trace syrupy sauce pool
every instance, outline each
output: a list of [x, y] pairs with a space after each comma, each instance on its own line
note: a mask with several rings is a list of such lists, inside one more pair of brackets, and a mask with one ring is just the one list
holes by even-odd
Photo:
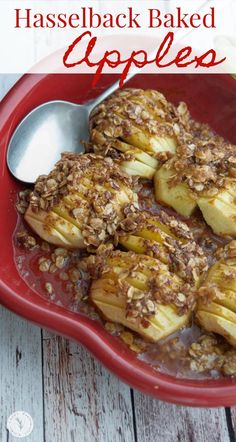
[[[94, 320], [104, 323], [105, 328], [112, 334], [119, 335], [133, 350], [137, 351], [137, 357], [150, 364], [158, 370], [178, 377], [195, 379], [217, 377], [221, 374], [217, 371], [211, 370], [201, 373], [190, 370], [187, 355], [190, 345], [198, 339], [204, 332], [194, 322], [194, 317], [189, 326], [180, 331], [157, 343], [147, 343], [124, 327], [112, 327], [112, 324], [103, 321], [88, 300], [88, 293], [90, 282], [81, 265], [82, 259], [87, 254], [76, 251], [68, 251], [67, 255], [63, 257], [62, 267], [58, 268], [55, 264], [57, 257], [58, 248], [44, 242], [32, 232], [25, 222], [22, 215], [18, 215], [18, 219], [13, 238], [14, 256], [16, 265], [20, 275], [31, 289], [41, 296], [67, 309], [85, 314]], [[214, 254], [218, 247], [224, 245], [226, 241], [212, 233], [203, 220], [200, 214], [197, 214], [189, 220], [184, 220], [189, 226], [197, 242], [204, 250], [209, 260], [209, 264], [214, 264]], [[139, 201], [142, 208], [153, 213], [160, 211], [160, 207], [155, 201], [152, 185], [143, 181], [139, 194]], [[17, 235], [25, 230], [37, 240], [37, 246], [27, 251], [17, 240]], [[45, 266], [46, 271], [39, 270], [40, 257]], [[177, 215], [171, 209], [161, 207], [170, 214]]]

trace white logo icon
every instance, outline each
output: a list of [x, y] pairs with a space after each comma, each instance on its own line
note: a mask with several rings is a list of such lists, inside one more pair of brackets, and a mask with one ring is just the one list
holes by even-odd
[[17, 411], [15, 412], [9, 416], [7, 423], [7, 428], [12, 436], [19, 438], [22, 438], [27, 436], [30, 435], [33, 429], [33, 420], [31, 416], [26, 412], [22, 411]]

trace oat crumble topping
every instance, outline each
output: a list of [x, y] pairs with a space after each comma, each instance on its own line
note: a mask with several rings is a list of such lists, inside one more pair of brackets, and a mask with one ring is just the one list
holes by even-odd
[[24, 215], [29, 205], [29, 199], [31, 191], [32, 190], [27, 189], [23, 191], [20, 191], [18, 195], [18, 200], [16, 204], [16, 208], [19, 214]]
[[199, 373], [206, 372], [216, 371], [223, 374], [228, 376], [236, 374], [236, 349], [234, 349], [221, 338], [219, 336], [211, 335], [204, 334], [195, 342], [191, 345], [188, 351], [187, 360], [189, 364], [191, 370]]
[[25, 249], [31, 250], [34, 249], [37, 245], [37, 240], [31, 235], [26, 231], [24, 230], [25, 231], [21, 231], [16, 234], [16, 239], [17, 243]]
[[[171, 272], [176, 273], [187, 282], [192, 284], [198, 280], [199, 276], [208, 270], [208, 265], [207, 258], [201, 247], [196, 243], [188, 225], [175, 217], [168, 215], [165, 211], [160, 211], [156, 216], [151, 216], [148, 212], [135, 210], [135, 212], [130, 212], [125, 219], [120, 222], [118, 231], [118, 235], [137, 234], [144, 229], [158, 233], [163, 239], [163, 245], [151, 240], [145, 240], [146, 254], [160, 260], [164, 252], [164, 258], [168, 261], [168, 265]], [[156, 225], [157, 222], [164, 226], [168, 226], [170, 231], [170, 235], [166, 234], [161, 228], [161, 226]], [[171, 234], [175, 236], [172, 238]]]
[[[166, 100], [163, 94], [154, 90], [131, 89], [131, 88], [118, 90], [110, 97], [92, 111], [90, 122], [90, 142], [87, 146], [87, 151], [92, 151], [99, 154], [122, 160], [129, 160], [133, 158], [132, 151], [128, 153], [120, 153], [117, 149], [120, 140], [138, 132], [140, 129], [150, 135], [156, 135], [162, 137], [172, 137], [175, 139], [182, 136], [185, 131], [189, 129], [189, 123], [190, 119], [189, 112], [185, 103], [181, 103], [176, 107]], [[155, 153], [150, 154], [161, 161], [165, 161], [173, 155], [169, 152]]]
[[228, 187], [227, 178], [236, 182], [236, 146], [227, 142], [221, 137], [215, 134], [208, 125], [194, 121], [190, 116], [186, 103], [181, 102], [177, 107], [167, 101], [165, 97], [157, 91], [137, 89], [124, 89], [116, 92], [96, 108], [92, 113], [90, 121], [90, 143], [86, 146], [87, 151], [94, 152], [100, 155], [109, 156], [124, 162], [134, 159], [132, 148], [126, 153], [121, 153], [119, 147], [121, 140], [141, 130], [150, 135], [166, 136], [173, 137], [176, 141], [176, 153], [166, 152], [150, 153], [156, 157], [160, 163], [166, 163], [165, 167], [173, 170], [173, 176], [169, 181], [171, 187], [178, 183], [185, 182], [196, 196], [203, 192], [213, 196], [217, 194], [220, 188]]
[[221, 188], [226, 188], [230, 185], [236, 185], [236, 146], [229, 143], [219, 136], [212, 133], [212, 130], [205, 125], [200, 126], [200, 132], [194, 132], [197, 124], [192, 123], [192, 139], [188, 140], [189, 136], [183, 136], [176, 149], [176, 153], [175, 157], [165, 163], [164, 167], [174, 171], [169, 181], [169, 185], [173, 186], [179, 183], [186, 183], [192, 191], [194, 195], [198, 196], [202, 194], [209, 196], [215, 196]]
[[[196, 199], [201, 195], [214, 196], [222, 189], [236, 185], [236, 147], [215, 134], [208, 126], [192, 120], [185, 102], [177, 107], [168, 102], [162, 94], [156, 91], [136, 89], [119, 90], [93, 111], [90, 120], [90, 141], [86, 148], [89, 153], [84, 155], [65, 152], [49, 175], [40, 176], [36, 181], [34, 191], [26, 190], [19, 193], [19, 199], [16, 206], [19, 213], [23, 216], [29, 206], [36, 214], [41, 211], [49, 213], [67, 196], [77, 195], [71, 208], [69, 202], [66, 206], [72, 219], [80, 223], [87, 252], [94, 255], [76, 256], [64, 247], [52, 247], [45, 241], [39, 240], [25, 230], [17, 231], [16, 241], [20, 248], [31, 251], [39, 248], [43, 254], [37, 260], [38, 269], [48, 279], [43, 286], [48, 297], [53, 300], [55, 296], [55, 288], [49, 276], [55, 273], [58, 278], [78, 300], [88, 302], [90, 281], [106, 277], [107, 273], [114, 272], [114, 278], [111, 282], [125, 298], [126, 316], [134, 322], [138, 320], [143, 327], [148, 327], [150, 318], [158, 313], [159, 305], [174, 305], [179, 315], [195, 311], [198, 301], [208, 304], [225, 296], [217, 282], [204, 282], [209, 265], [206, 254], [196, 241], [187, 224], [161, 210], [155, 216], [139, 209], [137, 193], [140, 189], [140, 180], [132, 178], [120, 169], [120, 162], [135, 159], [132, 149], [124, 153], [119, 150], [122, 140], [140, 131], [150, 136], [171, 137], [176, 141], [176, 154], [169, 152], [150, 153], [173, 172], [169, 184], [173, 186], [179, 183], [186, 183]], [[179, 357], [188, 364], [191, 370], [200, 373], [214, 373], [230, 376], [236, 375], [236, 350], [219, 335], [205, 333], [188, 347], [181, 348], [178, 338], [172, 338], [166, 348], [173, 360]], [[143, 228], [159, 234], [164, 242], [145, 239], [145, 255], [139, 255], [133, 252], [125, 252], [125, 265], [116, 274], [113, 259], [124, 258], [124, 252], [116, 250], [121, 236], [136, 235]], [[236, 260], [236, 239], [217, 249], [213, 260], [220, 260], [228, 266], [221, 273], [226, 282], [235, 278]], [[118, 335], [136, 353], [144, 350], [146, 343], [120, 324], [105, 322], [107, 332]], [[138, 289], [129, 281], [138, 278], [138, 274], [148, 276], [145, 290]], [[163, 230], [153, 219], [169, 228], [169, 233]], [[123, 191], [125, 202], [119, 198]], [[163, 264], [163, 249], [165, 258], [167, 265]], [[97, 318], [96, 313], [92, 312], [90, 317]], [[201, 288], [197, 283], [201, 277]], [[87, 312], [88, 303], [83, 308]]]
[[[161, 304], [165, 305], [174, 304], [177, 308], [180, 315], [182, 315], [189, 311], [194, 310], [196, 303], [196, 290], [194, 286], [178, 278], [175, 274], [168, 271], [168, 267], [157, 260], [144, 255], [138, 255], [131, 251], [125, 252], [115, 251], [107, 255], [91, 256], [87, 258], [86, 262], [87, 270], [92, 279], [106, 278], [106, 274], [113, 270], [113, 260], [123, 263], [117, 265], [123, 265], [118, 274], [114, 273], [115, 284], [123, 295], [125, 294], [126, 300], [126, 316], [135, 320], [141, 318], [143, 327], [150, 326], [146, 319], [154, 315], [158, 310], [158, 305]], [[139, 274], [148, 275], [146, 290], [139, 290], [126, 280], [130, 278], [139, 278]]]
[[[106, 158], [91, 154], [85, 154], [63, 153], [61, 159], [47, 176], [40, 176], [35, 183], [34, 191], [30, 195], [29, 202], [31, 210], [36, 213], [40, 211], [50, 212], [56, 207], [60, 207], [61, 201], [64, 204], [63, 209], [68, 211], [69, 215], [77, 221], [80, 226], [84, 242], [90, 251], [109, 239], [110, 236], [114, 235], [119, 221], [123, 218], [125, 210], [129, 205], [138, 206], [136, 193], [132, 191], [133, 185], [133, 179], [120, 169], [118, 165], [110, 158]], [[69, 202], [64, 199], [68, 195], [73, 201]]]

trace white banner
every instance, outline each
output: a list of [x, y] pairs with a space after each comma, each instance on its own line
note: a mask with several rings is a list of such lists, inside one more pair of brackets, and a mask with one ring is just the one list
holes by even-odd
[[122, 73], [123, 78], [133, 69], [142, 69], [149, 73], [165, 72], [206, 73], [236, 72], [236, 0], [190, 0], [175, 1], [170, 0], [160, 1], [145, 0], [127, 1], [114, 0], [106, 1], [80, 1], [74, 0], [66, 1], [0, 0], [0, 23], [1, 35], [0, 58], [0, 73], [16, 73], [35, 72], [39, 73], [60, 72], [73, 73], [77, 72], [96, 73]]

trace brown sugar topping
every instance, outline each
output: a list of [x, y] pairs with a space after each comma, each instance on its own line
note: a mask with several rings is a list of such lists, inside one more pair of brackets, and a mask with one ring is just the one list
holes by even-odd
[[[132, 178], [127, 175], [119, 167], [111, 158], [106, 158], [91, 154], [87, 154], [63, 153], [61, 159], [47, 176], [40, 176], [36, 181], [34, 190], [30, 196], [30, 203], [31, 209], [35, 212], [43, 210], [48, 212], [63, 201], [64, 207], [69, 213], [81, 226], [81, 231], [86, 246], [93, 248], [98, 246], [115, 233], [118, 224], [124, 216], [124, 211], [129, 204], [134, 204], [137, 208], [137, 195], [132, 191], [133, 182]], [[72, 204], [63, 198], [68, 195], [72, 200]]]

